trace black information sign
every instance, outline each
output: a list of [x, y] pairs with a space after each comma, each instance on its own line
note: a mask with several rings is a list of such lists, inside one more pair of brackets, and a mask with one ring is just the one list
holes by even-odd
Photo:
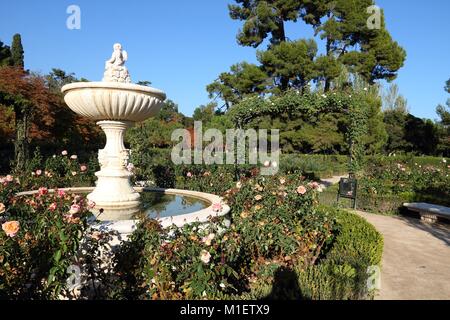
[[353, 208], [356, 209], [357, 189], [357, 180], [353, 178], [341, 178], [339, 184], [339, 189], [337, 199], [338, 203], [340, 198], [345, 198], [352, 199], [353, 201]]

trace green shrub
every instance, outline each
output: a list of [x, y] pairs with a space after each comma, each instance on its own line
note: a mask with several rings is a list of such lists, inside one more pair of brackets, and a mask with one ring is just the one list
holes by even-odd
[[333, 212], [338, 226], [338, 232], [336, 236], [331, 250], [319, 264], [308, 268], [299, 272], [299, 277], [300, 287], [304, 297], [308, 299], [362, 299], [373, 296], [374, 292], [368, 292], [366, 283], [369, 277], [368, 268], [372, 266], [380, 266], [383, 248], [383, 239], [373, 226], [364, 219], [352, 213], [342, 210], [333, 209], [328, 207], [321, 209]]
[[[1, 192], [0, 205], [0, 222], [3, 230], [0, 230], [0, 299], [33, 299], [56, 298], [65, 291], [66, 282], [68, 275], [66, 271], [69, 266], [74, 263], [74, 258], [79, 248], [83, 234], [87, 227], [87, 219], [89, 215], [88, 202], [83, 197], [67, 194], [61, 191], [50, 194], [46, 188], [40, 187], [38, 195], [19, 198], [3, 198], [8, 192]], [[6, 185], [0, 186], [3, 190], [15, 182], [10, 182]]]

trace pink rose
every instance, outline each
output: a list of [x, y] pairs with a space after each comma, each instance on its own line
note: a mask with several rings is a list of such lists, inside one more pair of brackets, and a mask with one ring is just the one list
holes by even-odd
[[73, 215], [73, 214], [77, 214], [80, 210], [81, 209], [80, 205], [76, 204], [72, 204], [70, 209], [69, 213]]
[[12, 182], [14, 179], [15, 178], [11, 175], [7, 175], [6, 177], [6, 181], [8, 182]]
[[61, 198], [65, 196], [66, 194], [64, 190], [59, 190], [57, 191], [58, 197], [60, 197]]
[[42, 196], [48, 194], [48, 189], [44, 187], [40, 187], [38, 190], [39, 197], [40, 196]]
[[312, 182], [308, 184], [312, 189], [317, 189], [319, 188], [319, 184], [316, 182]]
[[221, 203], [214, 203], [212, 206], [212, 210], [215, 212], [221, 212], [223, 208]]
[[64, 149], [61, 153], [63, 156], [67, 156], [68, 154], [69, 153], [65, 150]]
[[185, 175], [188, 177], [192, 177], [192, 173], [190, 172], [189, 172]]
[[307, 191], [307, 189], [303, 186], [299, 186], [296, 191], [297, 191], [298, 194], [304, 195]]
[[36, 169], [36, 175], [38, 176], [42, 175], [42, 170], [38, 169], [37, 171]]
[[85, 165], [81, 165], [80, 167], [80, 171], [83, 172], [85, 172], [87, 170], [87, 166]]

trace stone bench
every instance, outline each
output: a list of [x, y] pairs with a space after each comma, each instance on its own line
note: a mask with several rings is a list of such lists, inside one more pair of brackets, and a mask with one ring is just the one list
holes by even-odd
[[412, 211], [418, 212], [421, 216], [421, 220], [425, 222], [432, 223], [436, 222], [438, 219], [438, 217], [450, 219], [450, 208], [448, 207], [437, 205], [426, 203], [405, 203], [402, 205]]

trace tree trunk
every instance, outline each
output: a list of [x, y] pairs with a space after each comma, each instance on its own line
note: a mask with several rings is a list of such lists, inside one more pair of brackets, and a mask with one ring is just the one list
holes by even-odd
[[[329, 36], [327, 38], [326, 48], [326, 52], [327, 56], [331, 56], [331, 40]], [[327, 92], [330, 90], [331, 84], [331, 80], [328, 76], [327, 78], [326, 76], [325, 81], [324, 91]]]
[[29, 157], [28, 129], [28, 120], [29, 122], [27, 111], [22, 110], [19, 108], [15, 108], [15, 115], [16, 119], [15, 123], [16, 127], [16, 138], [14, 143], [15, 153], [15, 171], [24, 171], [26, 163]]
[[[279, 19], [277, 23], [277, 29], [273, 31], [272, 41], [272, 45], [277, 45], [281, 43], [286, 41], [286, 37], [284, 23], [283, 19]], [[282, 91], [286, 91], [288, 89], [289, 83], [289, 79], [285, 77], [281, 77], [280, 80], [280, 86]]]

